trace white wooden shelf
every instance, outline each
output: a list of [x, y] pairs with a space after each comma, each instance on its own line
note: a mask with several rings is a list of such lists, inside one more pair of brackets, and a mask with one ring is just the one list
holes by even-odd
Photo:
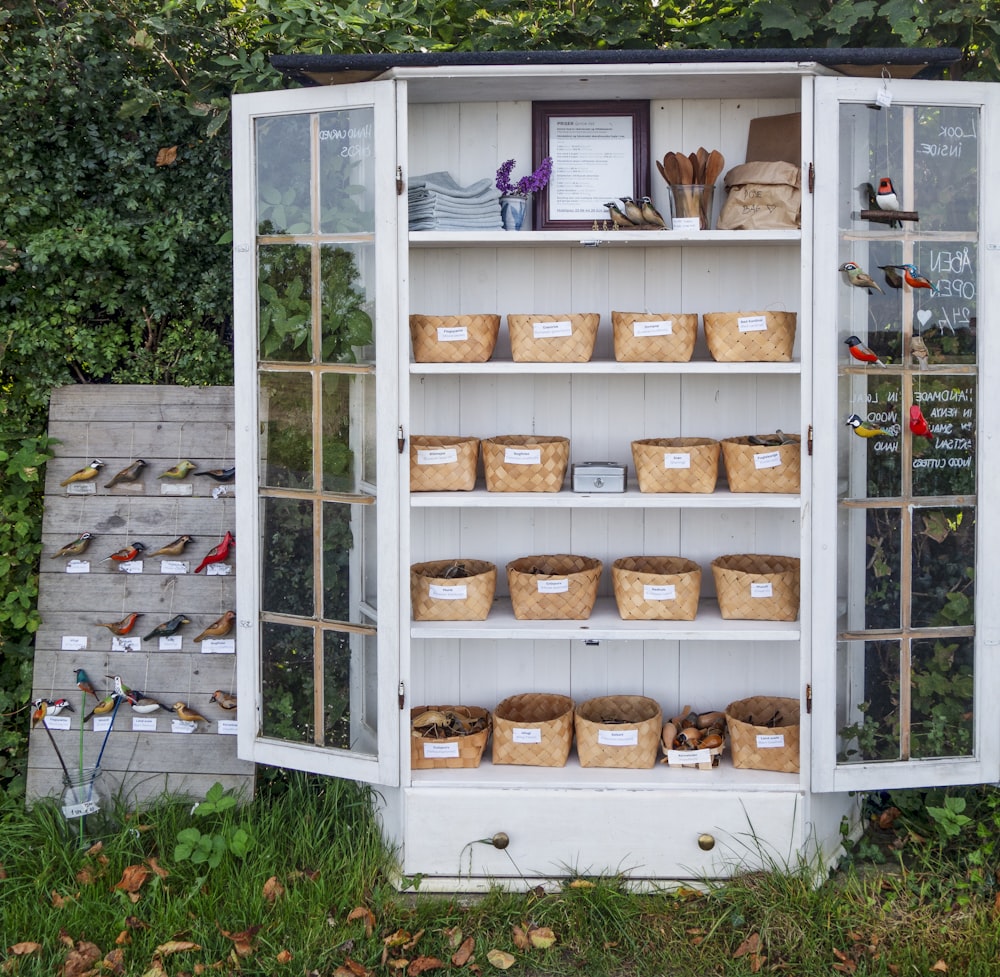
[[588, 620], [519, 620], [514, 617], [509, 598], [496, 599], [487, 619], [482, 621], [411, 622], [411, 637], [418, 639], [572, 640], [585, 641], [608, 640], [644, 641], [649, 640], [741, 641], [786, 642], [795, 651], [801, 634], [799, 621], [787, 622], [722, 619], [716, 601], [701, 599], [695, 621], [650, 621], [621, 619], [613, 598], [599, 598]]
[[751, 231], [605, 231], [601, 230], [489, 231], [442, 231], [409, 231], [409, 241], [411, 248], [478, 247], [513, 247], [517, 248], [578, 246], [585, 247], [675, 247], [710, 246], [737, 247], [795, 244], [801, 242], [801, 230]]
[[623, 362], [604, 360], [595, 360], [583, 363], [559, 362], [550, 363], [534, 362], [518, 362], [502, 359], [493, 359], [483, 363], [410, 363], [410, 375], [502, 375], [511, 374], [544, 375], [566, 374], [573, 375], [654, 375], [660, 374], [701, 375], [801, 375], [800, 361], [780, 362], [723, 362], [700, 360], [681, 362]]
[[551, 493], [539, 492], [488, 492], [481, 481], [473, 491], [413, 492], [410, 496], [410, 505], [414, 508], [518, 508], [543, 509], [547, 508], [618, 509], [790, 509], [800, 509], [801, 501], [799, 494], [767, 493], [732, 493], [724, 486], [711, 493], [642, 493], [633, 483], [624, 493], [578, 493], [565, 488], [560, 492]]

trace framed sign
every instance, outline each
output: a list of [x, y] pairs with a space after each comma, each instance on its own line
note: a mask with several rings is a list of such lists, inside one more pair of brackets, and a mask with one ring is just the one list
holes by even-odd
[[628, 195], [639, 198], [649, 192], [649, 101], [532, 102], [533, 159], [540, 160], [549, 155], [553, 159], [552, 176], [546, 187], [533, 196], [533, 228], [538, 229], [591, 229], [595, 221], [601, 222], [610, 219], [606, 203]]

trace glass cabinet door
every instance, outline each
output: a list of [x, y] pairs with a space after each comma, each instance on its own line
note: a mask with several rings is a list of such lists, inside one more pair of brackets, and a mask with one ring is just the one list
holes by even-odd
[[[393, 227], [395, 196], [392, 104], [379, 105], [379, 86], [361, 86], [237, 98], [234, 104], [238, 363], [236, 381], [242, 452], [238, 454], [241, 572], [254, 581], [241, 592], [241, 694], [253, 695], [254, 713], [240, 709], [241, 752], [248, 742], [255, 760], [385, 783], [398, 778], [397, 764], [388, 765], [397, 737], [394, 622], [378, 618], [380, 582], [395, 579], [394, 548], [383, 543], [395, 537], [394, 461], [380, 460], [378, 416], [395, 416], [395, 385], [377, 376], [375, 366], [380, 333], [395, 358], [395, 272], [392, 247], [380, 249], [375, 227]], [[254, 727], [243, 730], [243, 720], [252, 714]]]
[[814, 684], [817, 777], [827, 789], [943, 784], [996, 779], [996, 720], [982, 711], [996, 677], [987, 638], [994, 632], [996, 597], [988, 588], [997, 545], [989, 508], [997, 477], [989, 423], [998, 394], [985, 383], [999, 350], [988, 334], [997, 328], [996, 302], [987, 303], [987, 241], [995, 241], [997, 199], [983, 178], [996, 147], [987, 95], [980, 86], [895, 82], [885, 79], [857, 83], [846, 97], [842, 85], [819, 86], [818, 116], [836, 131], [836, 149], [817, 151], [817, 255], [817, 355], [815, 366], [817, 483], [817, 542], [837, 555], [823, 560], [831, 577], [816, 596], [817, 614]]

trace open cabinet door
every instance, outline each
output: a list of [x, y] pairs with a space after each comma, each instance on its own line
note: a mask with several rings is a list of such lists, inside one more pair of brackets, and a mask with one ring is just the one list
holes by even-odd
[[[870, 790], [997, 781], [1000, 772], [997, 700], [1000, 632], [998, 496], [1000, 492], [1000, 385], [993, 379], [1000, 367], [1000, 203], [996, 175], [1000, 160], [998, 85], [895, 80], [885, 79], [816, 79], [814, 426], [813, 790]], [[891, 181], [900, 214], [887, 213], [884, 177]]]
[[[259, 762], [382, 784], [398, 784], [398, 623], [394, 614], [378, 615], [379, 596], [387, 609], [396, 606], [398, 526], [396, 436], [398, 384], [396, 380], [397, 228], [395, 86], [389, 82], [237, 96], [233, 101], [237, 508], [237, 538], [240, 563], [238, 668], [240, 756]], [[376, 350], [382, 348], [391, 367], [376, 372]]]

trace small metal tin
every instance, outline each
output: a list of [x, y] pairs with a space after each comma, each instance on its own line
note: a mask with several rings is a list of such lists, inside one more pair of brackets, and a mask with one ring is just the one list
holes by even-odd
[[572, 465], [572, 491], [577, 492], [613, 492], [620, 493], [626, 491], [627, 466], [616, 462], [604, 461], [600, 462], [585, 462]]

